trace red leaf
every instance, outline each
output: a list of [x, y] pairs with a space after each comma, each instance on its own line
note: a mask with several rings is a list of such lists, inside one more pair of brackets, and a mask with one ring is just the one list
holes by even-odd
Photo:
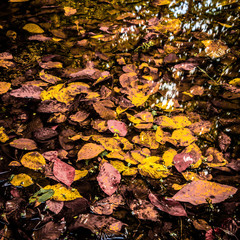
[[179, 202], [172, 199], [162, 198], [164, 199], [159, 200], [154, 194], [150, 193], [149, 196], [148, 196], [152, 204], [158, 208], [160, 210], [166, 212], [171, 215], [176, 216], [187, 216], [187, 214], [185, 210], [181, 204]]
[[99, 174], [97, 178], [98, 183], [101, 188], [107, 195], [111, 196], [117, 189], [118, 184], [120, 183], [121, 177], [120, 173], [110, 164], [108, 163], [104, 163], [101, 167]]
[[176, 155], [175, 155], [173, 160], [175, 168], [180, 172], [184, 171], [187, 168], [193, 163], [194, 163], [194, 159], [193, 159], [191, 154], [187, 153], [181, 153]]
[[67, 164], [59, 159], [57, 159], [54, 161], [53, 172], [54, 176], [60, 181], [68, 186], [70, 186], [74, 180], [75, 174], [75, 169], [73, 167], [68, 164]]
[[113, 133], [118, 133], [120, 137], [121, 136], [123, 137], [126, 136], [127, 132], [127, 127], [125, 123], [120, 121], [114, 120], [108, 120], [107, 125], [108, 125], [108, 129]]

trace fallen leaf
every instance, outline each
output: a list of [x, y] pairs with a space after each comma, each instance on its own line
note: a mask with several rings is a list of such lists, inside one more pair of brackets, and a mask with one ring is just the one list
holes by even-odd
[[36, 33], [34, 34], [38, 33], [40, 34], [44, 32], [44, 30], [36, 24], [32, 23], [27, 23], [29, 24], [24, 25], [23, 29], [31, 33]]
[[169, 167], [173, 165], [173, 160], [175, 155], [177, 155], [177, 151], [171, 148], [166, 151], [164, 153], [162, 157], [163, 163], [164, 161], [164, 165], [167, 167]]
[[54, 162], [53, 169], [53, 173], [56, 178], [63, 183], [68, 186], [70, 186], [74, 180], [75, 176], [75, 168], [74, 168], [68, 164], [64, 162], [59, 159], [55, 159]]
[[205, 45], [205, 51], [207, 55], [208, 56], [214, 59], [215, 58], [219, 58], [223, 56], [227, 53], [229, 49], [226, 44], [225, 44], [220, 40], [215, 40], [217, 41], [211, 40], [205, 40], [201, 42]]
[[22, 173], [21, 174], [15, 175], [14, 176], [10, 182], [12, 185], [17, 186], [27, 187], [35, 183], [33, 182], [32, 178], [29, 175]]
[[196, 141], [196, 138], [192, 135], [191, 131], [187, 128], [176, 129], [172, 134], [172, 137], [171, 138], [177, 141], [177, 144], [181, 146], [187, 146], [191, 144], [192, 142]]
[[34, 170], [38, 170], [42, 169], [45, 165], [46, 163], [44, 158], [40, 153], [36, 152], [28, 152], [21, 158], [21, 162], [23, 166]]
[[15, 97], [18, 98], [22, 98], [33, 99], [40, 100], [41, 98], [40, 96], [43, 89], [40, 87], [32, 85], [25, 85], [15, 90], [12, 90], [10, 93], [10, 95]]
[[18, 149], [27, 150], [33, 150], [37, 149], [37, 145], [34, 140], [29, 139], [25, 138], [18, 138], [20, 139], [16, 139], [8, 144], [11, 144], [9, 145]]
[[107, 121], [108, 129], [113, 133], [118, 133], [120, 137], [121, 136], [123, 137], [127, 135], [127, 127], [125, 123], [120, 121], [114, 120], [109, 120]]
[[179, 153], [174, 156], [173, 161], [175, 168], [180, 172], [181, 172], [187, 169], [190, 165], [194, 163], [194, 160], [191, 154], [189, 153]]
[[101, 166], [99, 174], [97, 177], [98, 184], [105, 193], [110, 196], [116, 191], [119, 183], [120, 183], [121, 177], [120, 173], [109, 163], [105, 163]]
[[225, 200], [230, 196], [235, 194], [237, 192], [237, 188], [230, 186], [217, 183], [204, 180], [197, 180], [199, 181], [194, 181], [190, 183], [185, 186], [171, 198], [177, 201], [188, 202], [194, 205], [202, 204], [207, 203], [206, 199], [210, 199], [213, 203], [217, 203], [221, 202]]
[[157, 198], [157, 196], [152, 193], [151, 192], [148, 196], [152, 204], [162, 211], [166, 212], [171, 215], [176, 216], [187, 216], [187, 214], [185, 210], [181, 204], [179, 202], [169, 198], [160, 198], [162, 199]]
[[61, 78], [54, 76], [50, 74], [45, 73], [43, 69], [39, 74], [39, 76], [42, 80], [52, 84], [56, 84], [57, 82], [61, 81]]
[[61, 211], [64, 206], [64, 202], [55, 201], [51, 200], [47, 200], [46, 203], [47, 206], [49, 210], [55, 213], [56, 214], [58, 214], [60, 211], [61, 213]]
[[9, 140], [9, 138], [5, 132], [5, 128], [1, 126], [0, 129], [0, 142], [3, 143], [4, 143]]
[[10, 90], [11, 84], [12, 83], [5, 82], [0, 82], [0, 95], [5, 93], [8, 92], [9, 88]]
[[71, 7], [64, 7], [64, 14], [65, 16], [69, 16], [74, 15], [77, 11], [77, 10]]
[[59, 183], [55, 185], [48, 185], [43, 188], [44, 190], [48, 190], [50, 189], [54, 191], [54, 193], [52, 197], [51, 196], [51, 200], [60, 201], [70, 201], [74, 200], [78, 198], [82, 198], [82, 197], [78, 191], [77, 189], [73, 188], [67, 188], [63, 185], [60, 183]]
[[80, 111], [76, 112], [73, 116], [72, 114], [70, 117], [71, 120], [79, 123], [82, 122], [87, 119], [87, 117], [91, 114], [86, 112], [86, 111]]
[[97, 144], [92, 143], [88, 143], [86, 144], [82, 147], [78, 153], [78, 157], [77, 161], [89, 159], [91, 159], [98, 156], [99, 154], [105, 150], [106, 149], [102, 146]]

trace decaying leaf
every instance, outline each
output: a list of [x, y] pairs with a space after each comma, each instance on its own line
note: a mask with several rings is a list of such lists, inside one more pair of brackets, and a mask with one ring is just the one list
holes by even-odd
[[18, 98], [23, 98], [41, 100], [40, 96], [43, 89], [40, 87], [32, 85], [25, 85], [15, 90], [12, 90], [10, 93], [10, 95], [15, 97]]
[[17, 186], [27, 187], [35, 183], [33, 182], [32, 178], [29, 175], [22, 173], [21, 174], [15, 175], [14, 176], [10, 182], [12, 185]]
[[50, 189], [54, 191], [54, 193], [52, 197], [51, 196], [51, 200], [60, 201], [70, 201], [74, 200], [78, 198], [82, 198], [82, 197], [78, 191], [77, 189], [73, 188], [67, 188], [63, 185], [59, 183], [55, 185], [48, 185], [43, 188], [44, 190], [48, 190]]
[[185, 210], [181, 204], [179, 202], [169, 198], [163, 198], [161, 199], [157, 198], [157, 196], [152, 193], [151, 192], [148, 196], [152, 204], [162, 211], [166, 212], [171, 215], [176, 216], [187, 216], [187, 214]]
[[177, 201], [188, 202], [194, 205], [202, 204], [207, 203], [206, 199], [210, 199], [213, 203], [217, 203], [221, 202], [225, 200], [230, 196], [235, 194], [237, 192], [237, 188], [234, 187], [221, 184], [204, 180], [197, 180], [199, 181], [194, 181], [188, 184], [175, 194], [172, 198]]
[[37, 147], [37, 145], [34, 140], [29, 139], [25, 138], [18, 138], [20, 139], [16, 139], [8, 144], [11, 144], [9, 145], [18, 149], [27, 150], [35, 150]]
[[26, 153], [21, 159], [21, 162], [23, 166], [34, 170], [39, 170], [43, 168], [45, 166], [46, 162], [43, 156], [38, 152], [28, 152], [30, 153]]
[[105, 163], [101, 166], [99, 174], [97, 177], [98, 183], [101, 188], [107, 195], [111, 196], [117, 189], [119, 182], [120, 184], [121, 177], [120, 173], [110, 164], [109, 163]]
[[106, 149], [102, 146], [97, 144], [92, 143], [88, 143], [86, 144], [82, 147], [78, 153], [78, 157], [77, 161], [87, 159], [91, 159], [98, 156], [99, 154], [105, 150]]

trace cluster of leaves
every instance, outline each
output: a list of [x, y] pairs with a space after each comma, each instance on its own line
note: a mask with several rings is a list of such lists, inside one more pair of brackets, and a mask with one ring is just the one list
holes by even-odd
[[[213, 40], [212, 36], [197, 31], [189, 33], [193, 42], [187, 41], [181, 20], [173, 16], [153, 18], [149, 12], [156, 13], [159, 8], [164, 12], [171, 1], [155, 0], [140, 12], [127, 7], [113, 1], [104, 1], [101, 12], [90, 10], [98, 7], [95, 2], [83, 3], [63, 2], [55, 7], [56, 1], [41, 1], [32, 4], [47, 5], [41, 9], [43, 15], [51, 12], [51, 21], [33, 20], [20, 26], [18, 31], [28, 34], [24, 40], [28, 43], [29, 59], [23, 60], [24, 51], [18, 55], [11, 49], [0, 53], [0, 66], [5, 77], [0, 83], [1, 111], [5, 116], [0, 119], [0, 141], [2, 145], [1, 153], [8, 177], [7, 194], [0, 202], [3, 206], [2, 222], [6, 223], [0, 231], [4, 238], [22, 237], [28, 239], [59, 239], [84, 227], [98, 236], [117, 235], [127, 239], [124, 228], [132, 231], [128, 237], [134, 239], [139, 219], [141, 223], [154, 224], [154, 228], [144, 234], [140, 229], [137, 238], [152, 239], [156, 237], [167, 239], [175, 234], [188, 236], [188, 231], [175, 230], [171, 223], [183, 217], [203, 238], [212, 239], [216, 236], [235, 236], [239, 227], [237, 217], [230, 217], [229, 213], [235, 213], [239, 203], [234, 185], [239, 183], [239, 148], [233, 144], [234, 133], [228, 134], [239, 126], [239, 78], [233, 74], [232, 78], [222, 81], [227, 71], [239, 58], [237, 46], [230, 47], [221, 40]], [[230, 218], [225, 217], [221, 223], [212, 224], [219, 202], [231, 209], [223, 212]], [[220, 65], [224, 70], [213, 78], [203, 69], [209, 62]], [[8, 29], [6, 35], [10, 40], [9, 44], [21, 48], [19, 33], [11, 34]], [[196, 212], [202, 207], [210, 211], [209, 218]], [[31, 44], [46, 50], [47, 56], [35, 49]], [[106, 9], [111, 22], [106, 21], [103, 13]], [[29, 1], [13, 0], [10, 3], [23, 3]], [[223, 91], [221, 98], [210, 98]], [[216, 116], [222, 115], [221, 119], [216, 123]], [[82, 18], [81, 14], [88, 15], [89, 19]], [[224, 26], [227, 30], [236, 26]], [[187, 58], [180, 57], [187, 52]], [[31, 223], [25, 230], [26, 222]], [[228, 174], [232, 180], [226, 181]], [[3, 25], [3, 31], [9, 27]], [[53, 53], [58, 48], [59, 54]], [[31, 14], [24, 17], [32, 18]]]

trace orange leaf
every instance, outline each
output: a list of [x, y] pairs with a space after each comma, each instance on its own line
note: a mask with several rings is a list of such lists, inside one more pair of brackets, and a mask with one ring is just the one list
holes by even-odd
[[77, 161], [85, 159], [91, 159], [98, 156], [99, 154], [105, 150], [103, 146], [96, 144], [92, 143], [88, 143], [86, 144], [82, 147], [78, 153], [78, 157]]

